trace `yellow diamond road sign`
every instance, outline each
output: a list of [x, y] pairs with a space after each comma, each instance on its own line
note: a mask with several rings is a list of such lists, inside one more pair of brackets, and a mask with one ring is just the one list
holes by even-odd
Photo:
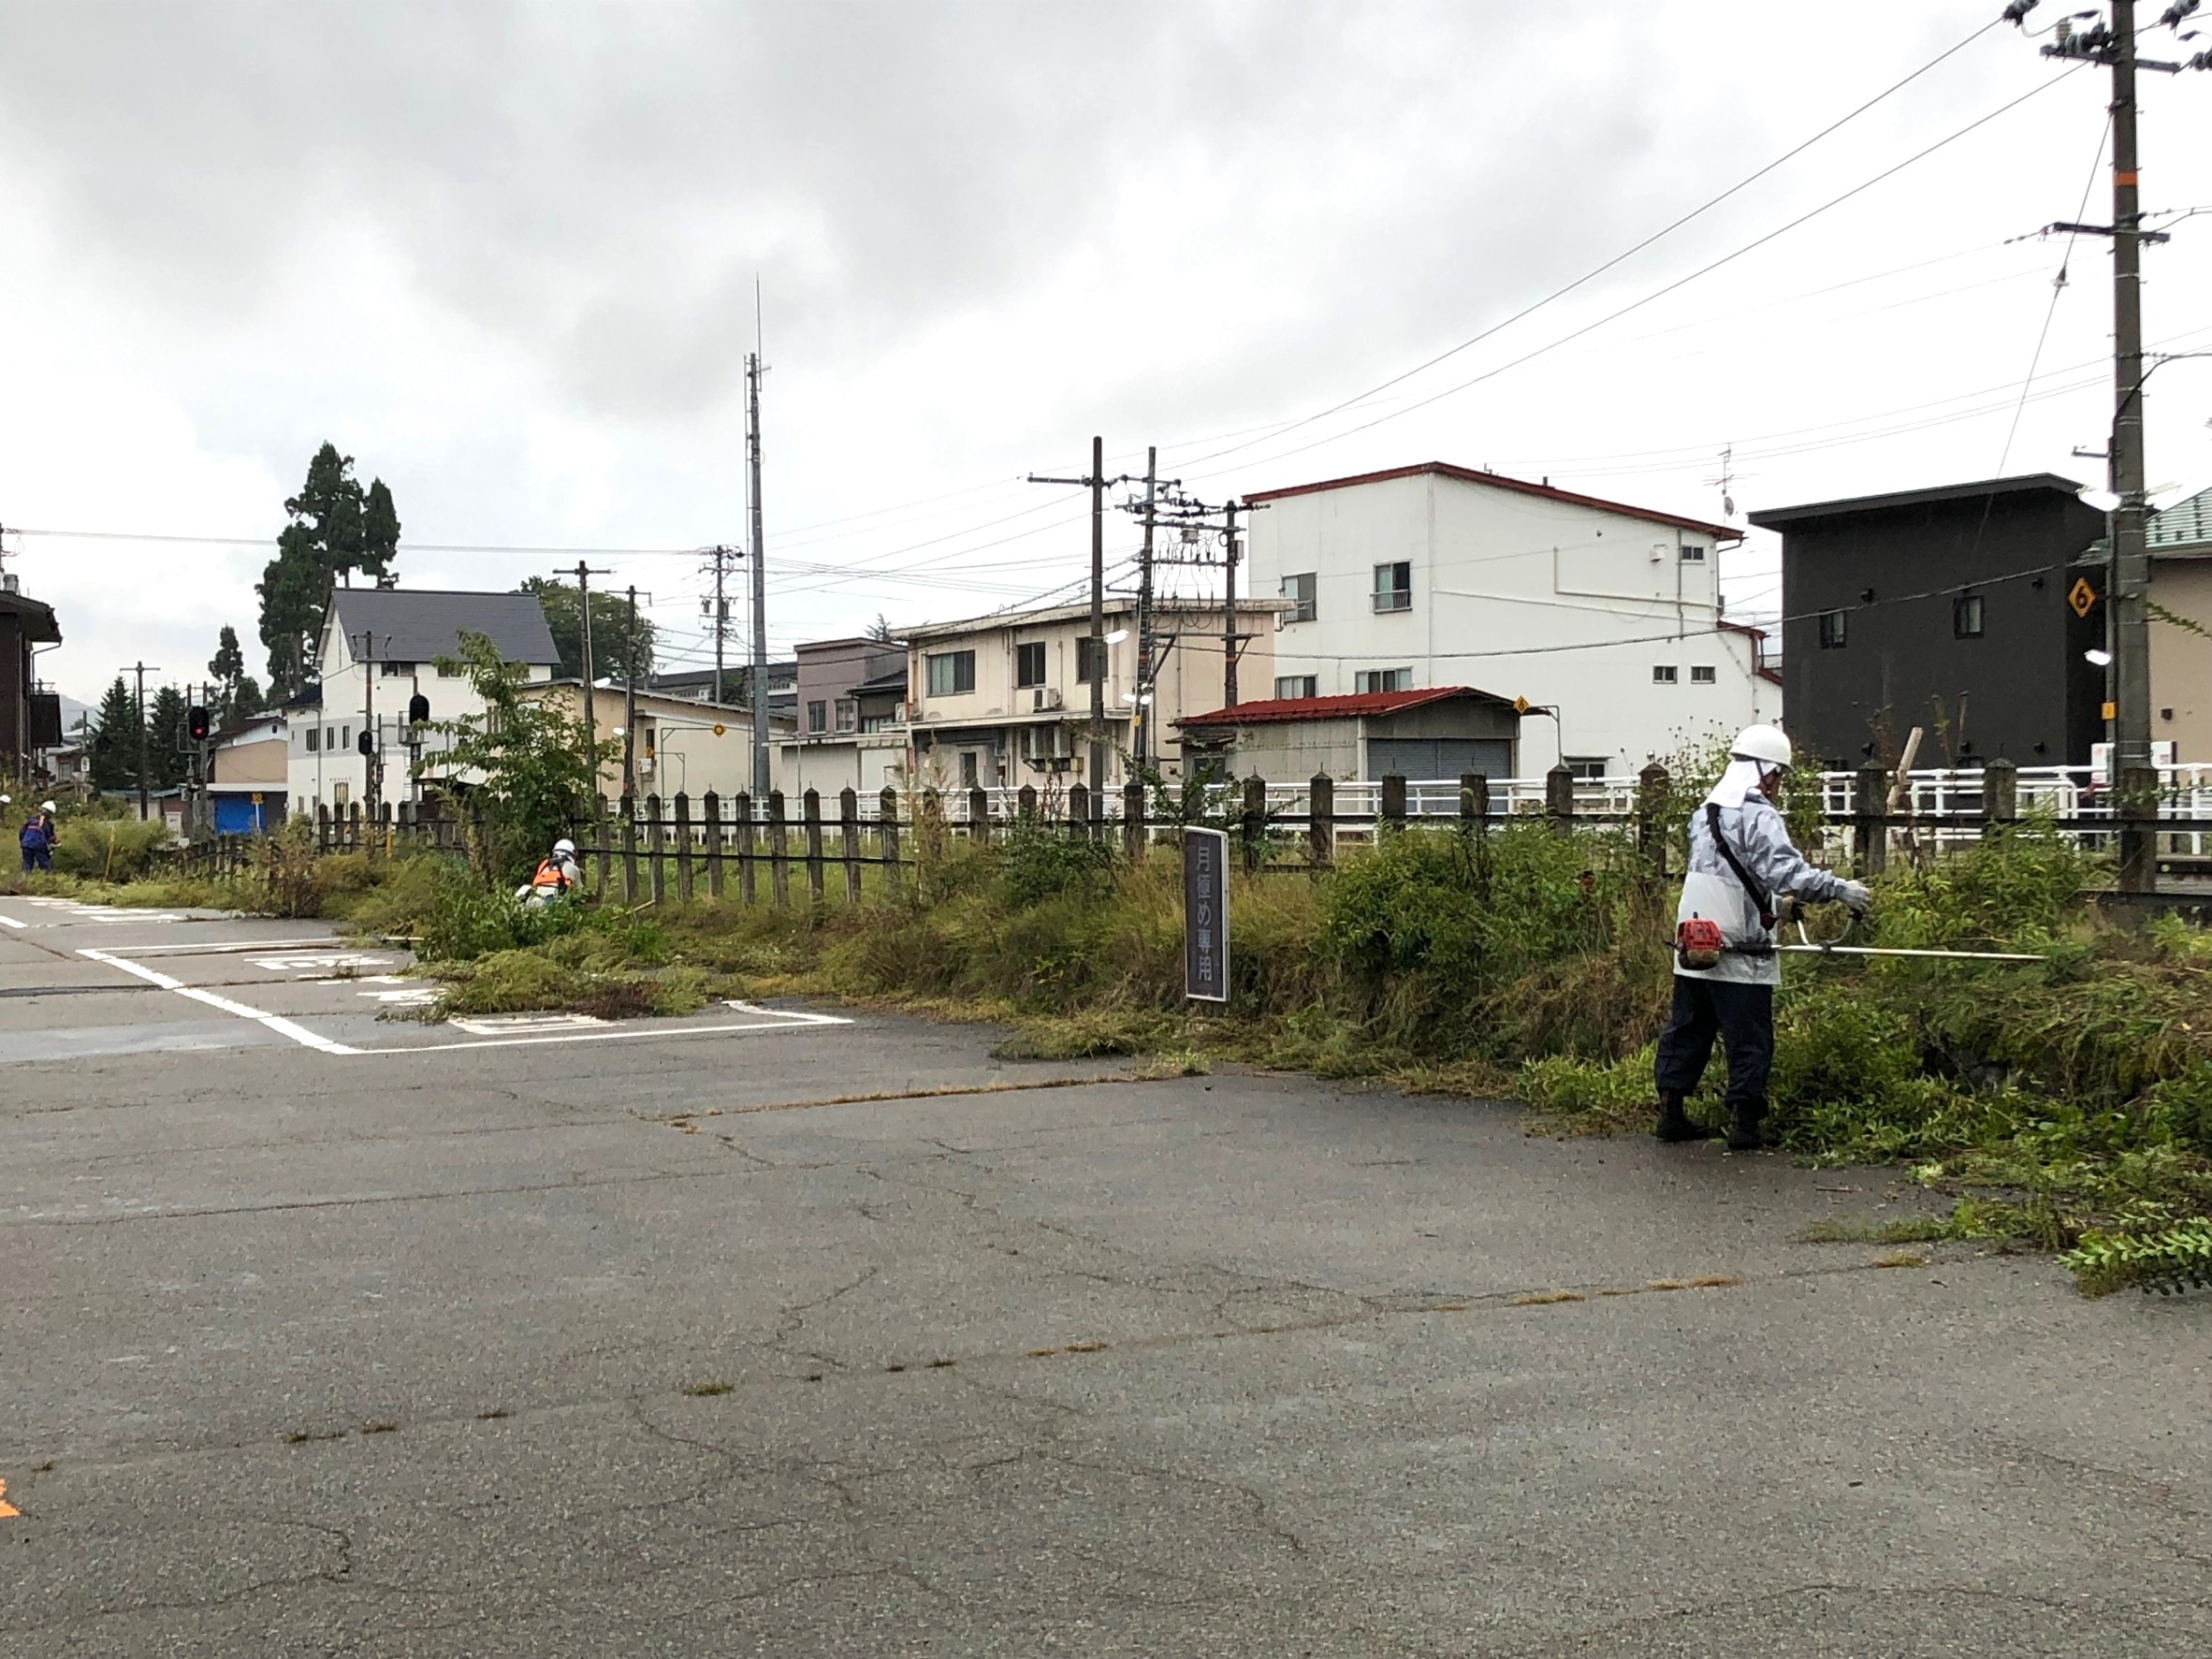
[[2097, 593], [2085, 577], [2080, 577], [2068, 592], [2068, 604], [2077, 616], [2085, 618], [2097, 601]]
[[1514, 701], [1513, 706], [1517, 714], [1525, 715], [1530, 709], [1532, 706], [1525, 696], [1517, 696]]

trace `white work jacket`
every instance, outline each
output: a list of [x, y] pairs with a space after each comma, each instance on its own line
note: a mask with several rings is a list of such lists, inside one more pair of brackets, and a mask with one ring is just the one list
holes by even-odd
[[[1779, 985], [1781, 975], [1774, 931], [1762, 925], [1755, 904], [1711, 840], [1705, 806], [1701, 804], [1690, 819], [1688, 869], [1678, 911], [1678, 924], [1695, 916], [1718, 922], [1725, 943], [1720, 962], [1709, 969], [1684, 968], [1678, 953], [1674, 971], [1680, 977], [1729, 982]], [[1810, 903], [1841, 898], [1844, 880], [1812, 866], [1790, 842], [1781, 813], [1755, 788], [1746, 792], [1740, 808], [1721, 807], [1720, 827], [1737, 859], [1767, 896], [1769, 910], [1786, 895]]]

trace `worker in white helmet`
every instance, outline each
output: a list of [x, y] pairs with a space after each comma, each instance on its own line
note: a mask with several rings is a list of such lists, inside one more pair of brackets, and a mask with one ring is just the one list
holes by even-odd
[[1708, 1138], [1714, 1132], [1687, 1116], [1684, 1103], [1699, 1084], [1717, 1035], [1727, 1056], [1728, 1148], [1746, 1152], [1760, 1147], [1773, 1050], [1773, 993], [1781, 979], [1775, 942], [1776, 906], [1784, 896], [1802, 902], [1839, 900], [1862, 914], [1871, 897], [1866, 886], [1812, 867], [1793, 846], [1774, 799], [1793, 757], [1786, 735], [1769, 724], [1754, 724], [1737, 735], [1726, 771], [1690, 820], [1688, 866], [1677, 919], [1673, 1000], [1669, 1021], [1657, 1047], [1654, 1077], [1660, 1101], [1655, 1137], [1669, 1143]]
[[564, 837], [556, 840], [549, 854], [536, 868], [530, 882], [517, 890], [517, 896], [535, 906], [551, 904], [568, 895], [580, 880], [581, 871], [574, 841]]

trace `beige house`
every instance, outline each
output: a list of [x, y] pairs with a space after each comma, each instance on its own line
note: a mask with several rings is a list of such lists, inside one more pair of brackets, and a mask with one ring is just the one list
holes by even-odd
[[254, 834], [272, 828], [285, 816], [290, 756], [290, 741], [286, 715], [273, 711], [243, 720], [236, 729], [221, 732], [211, 750], [208, 790], [212, 827], [225, 834]]
[[[634, 758], [636, 796], [686, 794], [695, 802], [710, 790], [725, 799], [752, 788], [752, 716], [748, 708], [640, 690], [635, 698]], [[599, 740], [623, 743], [628, 706], [622, 686], [596, 683], [592, 691], [592, 720]], [[572, 719], [583, 719], [583, 687], [579, 679], [567, 677], [531, 686], [524, 692], [534, 701], [554, 705]], [[793, 722], [787, 717], [770, 717], [771, 787], [781, 788], [780, 740], [789, 736]], [[599, 789], [611, 802], [624, 792], [620, 752], [602, 767]]]
[[[2212, 637], [2161, 618], [2155, 610], [2149, 622], [2152, 733], [2154, 742], [2173, 741], [2176, 759], [2185, 763], [2212, 762]], [[2212, 630], [2212, 490], [2206, 490], [2154, 515], [2147, 536], [2151, 559], [2150, 597], [2160, 611]]]
[[[1102, 645], [1086, 649], [1091, 619], [1087, 602], [902, 630], [908, 648], [907, 723], [916, 783], [944, 788], [1095, 781], [1086, 778], [1094, 655], [1100, 664], [1107, 731], [1106, 787], [1119, 787], [1139, 755], [1172, 777], [1181, 773], [1182, 739], [1175, 722], [1186, 713], [1215, 708], [1224, 704], [1225, 616], [1220, 604], [1155, 606], [1149, 673], [1141, 662], [1135, 603], [1117, 597], [1105, 605]], [[1274, 633], [1283, 603], [1271, 599], [1237, 604], [1238, 678], [1253, 696], [1272, 690]]]

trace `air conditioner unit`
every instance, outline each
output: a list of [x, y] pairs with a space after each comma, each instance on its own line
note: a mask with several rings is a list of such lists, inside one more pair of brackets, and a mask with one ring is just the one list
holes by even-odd
[[1058, 710], [1063, 706], [1063, 694], [1059, 690], [1051, 688], [1039, 688], [1034, 692], [1033, 710], [1037, 712]]

